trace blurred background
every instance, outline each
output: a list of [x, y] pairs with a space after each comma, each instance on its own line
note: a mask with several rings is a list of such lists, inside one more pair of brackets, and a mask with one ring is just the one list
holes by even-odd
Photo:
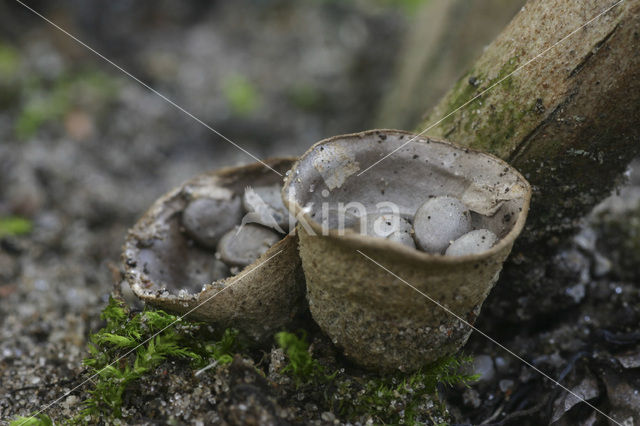
[[[46, 385], [79, 374], [89, 332], [99, 327], [99, 317], [119, 268], [120, 250], [126, 231], [156, 198], [190, 177], [215, 168], [253, 162], [254, 160], [13, 0], [0, 1], [0, 418], [27, 413], [60, 396], [63, 387]], [[52, 2], [30, 0], [27, 4], [257, 157], [299, 155], [319, 139], [376, 127], [415, 129], [416, 123], [465, 70], [522, 6], [524, 0], [364, 0], [108, 1], [67, 0]], [[634, 319], [624, 311], [638, 278], [640, 251], [625, 238], [638, 231], [640, 180], [637, 170], [628, 188], [598, 211], [631, 219], [636, 231], [623, 227], [609, 229], [607, 241], [621, 246], [588, 249], [608, 257], [585, 264], [584, 240], [595, 247], [595, 237], [587, 230], [578, 236], [576, 249], [562, 259], [577, 284], [566, 295], [578, 305], [595, 288], [595, 276], [613, 304], [610, 310]], [[487, 361], [490, 344], [471, 340], [476, 359]], [[64, 400], [56, 414], [68, 417], [78, 404]], [[495, 356], [496, 374], [482, 386], [503, 387]], [[478, 408], [478, 392], [467, 395], [461, 405]], [[553, 368], [565, 365], [551, 355], [546, 362]], [[483, 406], [491, 407], [492, 392], [484, 392]], [[519, 349], [528, 350], [535, 338], [531, 337]], [[518, 330], [508, 329], [503, 337], [517, 336]], [[10, 392], [17, 388], [33, 389], [26, 392]], [[513, 361], [510, 375], [520, 367]], [[562, 340], [562, 329], [552, 337]], [[541, 333], [540, 342], [552, 339]]]

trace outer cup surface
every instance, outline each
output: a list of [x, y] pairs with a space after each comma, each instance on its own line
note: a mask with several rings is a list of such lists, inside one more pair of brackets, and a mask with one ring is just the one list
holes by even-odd
[[[516, 238], [523, 228], [531, 194], [530, 186], [518, 172], [496, 157], [430, 138], [418, 138], [402, 147], [413, 134], [392, 130], [375, 130], [362, 133], [334, 137], [317, 143], [298, 160], [285, 180], [283, 202], [298, 219], [299, 249], [307, 285], [307, 297], [313, 318], [350, 359], [363, 366], [381, 371], [413, 370], [461, 349], [471, 333], [471, 328], [428, 298], [436, 301], [469, 323], [473, 323], [484, 301], [495, 282]], [[380, 202], [397, 205], [401, 215], [410, 217], [429, 196], [452, 195], [463, 201], [471, 211], [472, 224], [475, 229], [490, 229], [500, 240], [490, 249], [479, 254], [456, 257], [428, 254], [385, 239], [363, 235], [351, 229], [341, 229], [341, 224], [324, 213], [339, 210], [351, 202], [363, 204], [368, 212], [381, 210]], [[362, 171], [400, 146], [399, 150], [359, 176]]]
[[[122, 255], [128, 283], [139, 298], [157, 307], [182, 314], [189, 313], [189, 318], [206, 321], [222, 328], [231, 327], [237, 328], [256, 340], [268, 339], [298, 312], [306, 307], [304, 301], [304, 280], [297, 251], [297, 237], [291, 233], [270, 248], [262, 256], [235, 275], [215, 282], [199, 282], [200, 272], [213, 267], [214, 251], [200, 246], [188, 237], [182, 228], [180, 215], [190, 201], [200, 198], [227, 199], [241, 197], [247, 186], [268, 186], [281, 181], [280, 177], [259, 163], [222, 169], [197, 176], [158, 199], [128, 233]], [[295, 161], [291, 157], [264, 161], [283, 175]], [[196, 291], [185, 291], [187, 287]]]

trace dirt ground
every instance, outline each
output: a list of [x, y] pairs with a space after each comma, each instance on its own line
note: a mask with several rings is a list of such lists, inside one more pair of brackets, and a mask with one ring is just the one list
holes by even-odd
[[[0, 10], [0, 218], [26, 218], [25, 230], [0, 231], [0, 422], [36, 411], [71, 390], [82, 376], [88, 335], [102, 326], [99, 318], [120, 267], [120, 251], [126, 231], [157, 197], [189, 178], [217, 167], [253, 162], [251, 158], [17, 4], [5, 1]], [[402, 9], [387, 3], [273, 0], [245, 0], [230, 2], [110, 2], [98, 10], [85, 2], [70, 0], [52, 6], [41, 2], [29, 3], [55, 22], [260, 158], [299, 154], [321, 138], [372, 128], [374, 112], [393, 74], [394, 60], [409, 19]], [[581, 232], [557, 256], [554, 278], [564, 283], [555, 295], [556, 311], [518, 316], [516, 300], [510, 321], [491, 315], [492, 293], [476, 326], [624, 425], [640, 425], [640, 163], [630, 169], [628, 182], [585, 219]], [[123, 424], [247, 424], [349, 424], [321, 404], [311, 390], [293, 391], [290, 383], [281, 383], [274, 389], [250, 367], [251, 360], [237, 359], [228, 370], [196, 377], [181, 365], [171, 363], [141, 385], [149, 394], [132, 396], [125, 407]], [[475, 357], [475, 370], [482, 378], [470, 388], [439, 388], [451, 424], [522, 424], [595, 425], [614, 424], [481, 336], [474, 334], [464, 350]], [[71, 417], [79, 408], [90, 382], [47, 410], [53, 419]], [[313, 329], [318, 354], [340, 361], [329, 341]], [[377, 423], [373, 415], [350, 420], [351, 424]], [[246, 412], [255, 406], [264, 409], [253, 417]], [[275, 362], [279, 352], [271, 350], [269, 362]]]

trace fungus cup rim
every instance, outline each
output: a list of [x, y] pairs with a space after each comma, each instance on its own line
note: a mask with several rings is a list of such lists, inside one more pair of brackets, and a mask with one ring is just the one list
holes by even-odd
[[[291, 168], [292, 172], [285, 176], [283, 188], [281, 193], [284, 204], [292, 215], [297, 218], [302, 216], [308, 225], [320, 236], [330, 238], [355, 249], [387, 250], [392, 249], [398, 254], [404, 255], [406, 259], [418, 262], [435, 262], [447, 264], [460, 264], [472, 261], [480, 261], [491, 257], [504, 250], [514, 243], [524, 227], [530, 205], [532, 193], [531, 185], [519, 171], [505, 161], [494, 155], [448, 141], [427, 136], [419, 136], [409, 131], [390, 129], [374, 129], [366, 131], [339, 135], [323, 139], [313, 145], [295, 161]], [[460, 256], [450, 256], [428, 253], [408, 247], [398, 242], [392, 241], [377, 237], [362, 234], [347, 228], [341, 236], [337, 229], [329, 229], [323, 234], [323, 226], [313, 219], [298, 203], [295, 197], [287, 197], [288, 191], [295, 178], [299, 177], [293, 171], [297, 169], [301, 163], [310, 159], [312, 154], [317, 147], [330, 144], [338, 140], [349, 140], [356, 143], [364, 138], [381, 133], [409, 136], [416, 139], [411, 143], [420, 143], [433, 142], [476, 155], [481, 155], [500, 164], [516, 176], [518, 180], [524, 187], [523, 203], [513, 227], [493, 247], [480, 253]], [[301, 226], [299, 220], [296, 227]]]
[[[127, 261], [129, 257], [128, 253], [140, 250], [137, 244], [141, 239], [135, 234], [138, 229], [148, 227], [159, 220], [163, 213], [172, 208], [171, 203], [179, 199], [185, 187], [191, 184], [196, 184], [200, 178], [232, 178], [239, 170], [254, 171], [261, 169], [269, 170], [263, 163], [271, 167], [276, 167], [281, 164], [293, 165], [297, 161], [296, 157], [288, 156], [286, 157], [271, 157], [259, 162], [235, 166], [229, 166], [201, 173], [183, 182], [156, 199], [127, 232], [122, 251], [122, 259], [125, 271], [125, 278], [135, 295], [140, 299], [146, 302], [153, 302], [159, 299], [169, 300], [197, 302], [206, 293], [217, 286], [224, 288], [243, 278], [248, 274], [253, 272], [256, 267], [279, 251], [283, 245], [288, 243], [289, 239], [294, 237], [292, 231], [286, 234], [257, 259], [250, 264], [242, 268], [238, 273], [210, 283], [203, 283], [203, 288], [198, 292], [190, 292], [186, 294], [178, 294], [155, 282], [146, 274], [142, 270], [139, 265], [131, 266]], [[146, 281], [152, 283], [148, 288], [144, 288], [141, 284]], [[162, 291], [167, 291], [168, 295], [161, 295]]]

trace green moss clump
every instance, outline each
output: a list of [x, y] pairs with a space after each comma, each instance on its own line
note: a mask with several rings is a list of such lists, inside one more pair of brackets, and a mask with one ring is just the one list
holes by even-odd
[[289, 363], [283, 370], [284, 373], [290, 373], [294, 378], [298, 386], [306, 383], [321, 382], [325, 382], [333, 377], [332, 375], [327, 375], [324, 368], [313, 358], [309, 352], [309, 345], [306, 340], [306, 332], [300, 331], [301, 337], [289, 332], [280, 332], [275, 335], [275, 339], [280, 348], [282, 348], [289, 359]]
[[[511, 58], [502, 66], [494, 77], [474, 69], [470, 71], [456, 83], [445, 101], [442, 116], [446, 116], [464, 105], [462, 109], [444, 119], [432, 134], [455, 139], [456, 141], [501, 157], [509, 154], [514, 147], [509, 142], [515, 138], [517, 132], [530, 130], [529, 125], [523, 125], [523, 121], [536, 122], [540, 99], [534, 99], [529, 103], [524, 105], [516, 101], [519, 94], [519, 87], [516, 79], [511, 75], [520, 64], [520, 57], [516, 55]], [[485, 104], [496, 96], [496, 92], [504, 93], [500, 104], [490, 105]], [[421, 125], [424, 128], [440, 117], [431, 117]], [[489, 88], [493, 88], [480, 96], [478, 95]]]
[[29, 417], [18, 417], [12, 420], [9, 424], [9, 426], [53, 426], [54, 424], [52, 420], [48, 415], [44, 414], [39, 414]]
[[290, 102], [301, 110], [310, 111], [317, 111], [321, 109], [323, 101], [322, 93], [319, 92], [317, 88], [309, 84], [297, 84], [289, 89], [287, 95]]
[[429, 2], [429, 0], [376, 0], [380, 5], [385, 6], [391, 8], [395, 8], [399, 9], [405, 13], [409, 17], [414, 17], [417, 13], [420, 7], [425, 4]]
[[101, 318], [106, 321], [106, 326], [96, 333], [90, 336], [89, 357], [83, 361], [90, 370], [95, 388], [89, 391], [90, 397], [84, 401], [84, 408], [77, 418], [82, 419], [92, 416], [120, 418], [122, 414], [123, 395], [132, 384], [144, 375], [153, 371], [168, 359], [182, 359], [188, 361], [193, 368], [202, 368], [213, 360], [220, 364], [231, 363], [234, 351], [238, 348], [236, 331], [228, 329], [219, 341], [196, 338], [203, 324], [183, 320], [179, 317], [159, 310], [146, 310], [132, 315], [121, 301], [111, 298], [109, 303], [102, 313]]
[[328, 368], [320, 364], [310, 353], [305, 332], [299, 332], [300, 336], [287, 332], [282, 332], [275, 335], [277, 344], [283, 349], [289, 360], [289, 364], [282, 371], [288, 373], [296, 380], [296, 386], [312, 386], [324, 393], [328, 409], [349, 420], [356, 421], [365, 416], [371, 417], [377, 422], [385, 424], [422, 424], [426, 419], [435, 425], [447, 418], [446, 409], [439, 401], [436, 391], [437, 384], [449, 386], [467, 386], [478, 379], [478, 375], [472, 375], [465, 372], [465, 367], [472, 362], [471, 357], [453, 355], [444, 358], [409, 375], [397, 374], [382, 377], [369, 374], [355, 376], [349, 375], [342, 369], [327, 375]]
[[0, 43], [0, 81], [3, 83], [9, 81], [17, 75], [20, 65], [20, 58], [17, 51], [12, 47], [8, 45]]
[[364, 383], [352, 380], [341, 381], [337, 383], [338, 388], [334, 401], [335, 409], [342, 415], [352, 419], [365, 415], [371, 415], [378, 421], [385, 424], [423, 424], [427, 420], [434, 424], [441, 423], [447, 416], [445, 406], [440, 403], [435, 389], [439, 383], [448, 386], [468, 386], [478, 379], [478, 375], [472, 375], [465, 372], [465, 366], [471, 363], [472, 359], [466, 356], [450, 355], [409, 375], [398, 374], [380, 377], [372, 377]]
[[35, 135], [43, 125], [54, 122], [59, 121], [74, 108], [79, 107], [90, 110], [97, 106], [104, 105], [114, 97], [116, 85], [110, 77], [98, 71], [85, 71], [83, 72], [65, 74], [51, 83], [35, 78], [22, 82], [23, 101], [15, 126], [15, 134], [20, 139], [27, 139]]
[[[512, 139], [525, 116], [533, 112], [535, 108], [535, 100], [531, 105], [525, 106], [519, 105], [512, 102], [506, 102], [500, 105], [486, 109], [483, 113], [487, 115], [486, 123], [476, 131], [475, 135], [478, 140], [474, 143], [474, 147], [499, 155], [510, 145], [503, 143]], [[515, 85], [514, 78], [510, 74], [516, 70], [520, 62], [518, 55], [508, 60], [500, 70], [497, 76], [488, 82], [487, 88], [497, 83], [496, 90], [500, 85], [502, 91], [510, 94], [517, 91]], [[475, 130], [472, 127], [473, 120], [467, 120], [464, 125], [465, 131], [471, 133]], [[471, 114], [476, 113], [471, 104]], [[475, 100], [479, 101], [482, 97]]]
[[30, 233], [32, 229], [32, 223], [30, 220], [20, 217], [12, 216], [7, 217], [0, 217], [0, 237], [9, 236], [15, 236], [24, 235]]
[[[88, 392], [89, 397], [83, 401], [83, 408], [74, 418], [62, 420], [61, 425], [91, 424], [98, 420], [121, 418], [122, 414], [123, 396], [134, 387], [135, 383], [145, 375], [151, 373], [167, 360], [183, 360], [190, 363], [191, 367], [195, 369], [203, 368], [214, 360], [218, 366], [231, 363], [234, 353], [243, 348], [236, 330], [230, 329], [225, 330], [221, 338], [216, 339], [204, 330], [204, 324], [184, 320], [179, 317], [160, 310], [146, 310], [132, 314], [121, 300], [110, 297], [109, 302], [100, 315], [106, 323], [105, 327], [89, 337], [90, 342], [88, 350], [90, 356], [83, 361], [88, 368], [90, 381], [95, 387]], [[10, 426], [49, 426], [54, 424], [48, 415], [43, 413], [29, 417], [18, 417], [11, 422]]]
[[258, 109], [261, 103], [261, 98], [255, 86], [245, 77], [240, 75], [237, 75], [225, 81], [223, 88], [223, 93], [229, 104], [233, 114], [240, 116], [249, 116]]
[[[151, 374], [167, 360], [182, 360], [195, 369], [200, 369], [214, 362], [218, 365], [231, 363], [233, 354], [246, 349], [241, 343], [237, 332], [228, 328], [219, 340], [207, 334], [202, 324], [183, 320], [179, 317], [159, 310], [148, 310], [132, 313], [121, 300], [111, 298], [100, 316], [106, 323], [102, 329], [90, 336], [89, 355], [83, 363], [88, 367], [93, 386], [83, 403], [83, 407], [76, 416], [57, 423], [73, 425], [94, 423], [98, 420], [112, 422], [122, 417], [125, 394], [137, 391], [136, 382], [146, 375]], [[295, 379], [291, 384], [279, 389], [286, 394], [302, 392], [326, 411], [331, 411], [348, 421], [372, 420], [376, 423], [393, 424], [441, 424], [449, 419], [446, 408], [437, 396], [436, 387], [439, 383], [450, 386], [467, 385], [478, 378], [464, 372], [463, 365], [470, 362], [469, 357], [451, 356], [409, 375], [399, 373], [381, 377], [371, 373], [359, 372], [355, 374], [333, 364], [325, 366], [312, 356], [305, 331], [296, 333], [282, 332], [274, 335], [276, 342], [286, 355], [289, 362], [281, 372]], [[49, 426], [54, 423], [44, 413], [30, 418], [24, 417], [15, 419], [10, 426]], [[263, 376], [263, 370], [257, 370]]]

